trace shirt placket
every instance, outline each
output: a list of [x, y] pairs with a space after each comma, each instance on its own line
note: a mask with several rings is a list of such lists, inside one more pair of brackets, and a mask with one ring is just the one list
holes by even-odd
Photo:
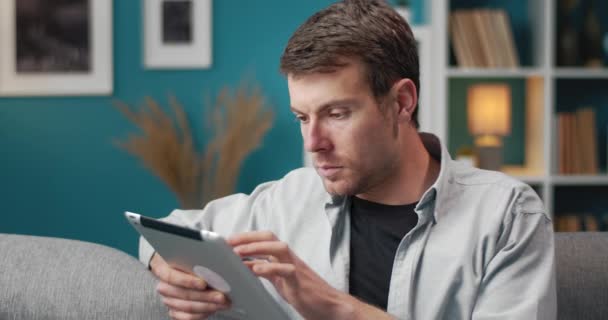
[[333, 279], [332, 283], [335, 288], [344, 292], [349, 292], [349, 283], [348, 283], [350, 267], [350, 204], [350, 199], [345, 199], [340, 205], [326, 205], [326, 211], [331, 227], [332, 232], [329, 251], [329, 258], [332, 274], [330, 278]]
[[429, 235], [432, 224], [434, 207], [432, 204], [427, 206], [422, 211], [419, 217], [419, 222], [416, 227], [406, 234], [399, 245], [394, 259], [388, 297], [387, 312], [395, 316], [399, 319], [414, 319], [413, 315], [415, 299], [414, 294], [417, 283], [416, 274], [421, 255]]

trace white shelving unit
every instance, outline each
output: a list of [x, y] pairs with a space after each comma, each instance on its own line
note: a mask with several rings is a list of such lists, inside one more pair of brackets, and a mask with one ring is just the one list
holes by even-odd
[[598, 70], [579, 68], [557, 68], [553, 71], [553, 75], [558, 78], [571, 79], [608, 79], [608, 70]]
[[553, 185], [558, 186], [558, 185], [565, 186], [598, 186], [608, 185], [608, 175], [602, 174], [604, 175], [570, 175], [566, 176], [562, 175], [554, 175], [551, 177]]
[[456, 79], [496, 78], [515, 79], [523, 79], [526, 83], [526, 100], [536, 99], [537, 110], [529, 110], [531, 106], [526, 106], [526, 136], [529, 130], [535, 131], [536, 136], [525, 138], [534, 140], [534, 148], [526, 148], [526, 162], [528, 168], [517, 168], [505, 171], [538, 189], [548, 211], [551, 215], [556, 211], [554, 197], [556, 187], [597, 186], [604, 186], [608, 188], [608, 175], [578, 176], [569, 176], [557, 174], [557, 142], [554, 124], [556, 113], [556, 81], [564, 79], [608, 79], [608, 69], [563, 68], [557, 67], [555, 61], [556, 0], [545, 0], [529, 1], [528, 8], [529, 16], [528, 21], [531, 25], [531, 55], [532, 65], [513, 69], [465, 68], [450, 66], [450, 42], [448, 26], [451, 0], [432, 0], [430, 26], [433, 35], [432, 52], [433, 65], [432, 69], [433, 105], [433, 124], [429, 126], [432, 132], [439, 136], [446, 145], [450, 144], [449, 128], [450, 122], [448, 118], [450, 105], [450, 81]]
[[512, 69], [485, 69], [477, 68], [473, 69], [449, 68], [447, 70], [447, 76], [451, 78], [521, 78], [525, 78], [535, 76], [543, 76], [544, 72], [543, 68], [530, 68], [522, 67], [524, 68]]

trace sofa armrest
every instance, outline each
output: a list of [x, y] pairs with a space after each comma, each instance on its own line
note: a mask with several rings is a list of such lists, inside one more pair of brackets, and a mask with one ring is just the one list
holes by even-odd
[[0, 252], [2, 256], [0, 260], [0, 319], [167, 319], [168, 311], [155, 291], [156, 279], [139, 261], [123, 252], [104, 246], [87, 242], [55, 238], [0, 234]]
[[556, 263], [558, 310], [558, 319], [606, 319], [608, 311], [608, 232], [589, 232], [567, 233], [557, 232], [555, 246], [556, 254]]

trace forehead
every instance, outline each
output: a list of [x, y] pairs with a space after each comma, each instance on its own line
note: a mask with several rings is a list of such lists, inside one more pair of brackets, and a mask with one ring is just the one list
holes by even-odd
[[291, 106], [296, 109], [304, 109], [317, 108], [336, 100], [363, 98], [371, 97], [372, 93], [366, 79], [364, 69], [361, 63], [352, 61], [345, 66], [336, 69], [331, 72], [319, 72], [297, 75], [288, 75], [287, 79]]

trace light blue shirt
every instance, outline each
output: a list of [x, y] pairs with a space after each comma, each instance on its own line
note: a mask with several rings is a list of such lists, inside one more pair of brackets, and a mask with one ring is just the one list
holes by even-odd
[[[551, 220], [535, 191], [527, 185], [501, 173], [476, 169], [452, 160], [435, 136], [420, 134], [429, 154], [440, 161], [441, 167], [437, 180], [423, 195], [415, 209], [419, 219], [417, 225], [402, 239], [395, 256], [389, 291], [387, 312], [401, 319], [556, 319], [556, 294], [554, 266], [554, 238]], [[350, 238], [349, 197], [332, 196], [326, 192], [320, 178], [313, 169], [303, 168], [291, 172], [280, 180], [261, 184], [249, 195], [237, 194], [213, 201], [202, 210], [175, 210], [165, 219], [192, 228], [208, 229], [226, 236], [240, 232], [254, 230], [271, 230], [314, 270], [335, 288], [348, 293]], [[300, 319], [300, 315], [282, 299], [269, 282], [263, 281], [266, 287], [294, 319]], [[142, 239], [140, 243], [140, 260], [147, 264], [154, 250]]]

